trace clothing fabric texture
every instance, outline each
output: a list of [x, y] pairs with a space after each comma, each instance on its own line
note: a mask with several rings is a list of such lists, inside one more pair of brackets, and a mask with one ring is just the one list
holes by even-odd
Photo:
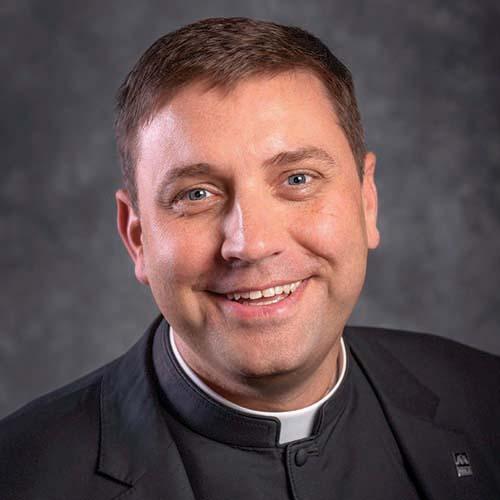
[[[165, 414], [174, 441], [177, 445], [195, 497], [200, 499], [283, 500], [328, 500], [335, 498], [354, 500], [418, 500], [418, 496], [406, 470], [396, 442], [371, 387], [352, 356], [348, 356], [346, 374], [337, 391], [324, 403], [316, 416], [314, 428], [309, 436], [282, 446], [279, 440], [281, 423], [277, 417], [257, 419], [220, 403], [202, 391], [183, 371], [167, 339], [167, 330], [161, 327], [156, 332], [153, 347], [153, 360], [164, 404], [168, 410]], [[243, 431], [246, 437], [244, 445], [239, 437]]]
[[[262, 494], [260, 498], [294, 499], [361, 498], [362, 491], [348, 488], [359, 478], [365, 483], [366, 498], [376, 498], [381, 484], [385, 483], [386, 498], [418, 498], [434, 500], [496, 500], [500, 499], [500, 358], [433, 335], [363, 327], [346, 327], [343, 333], [351, 368], [340, 388], [321, 408], [311, 437], [280, 446], [276, 441], [278, 422], [217, 407], [213, 412], [212, 404], [187, 381], [168, 387], [177, 369], [166, 344], [163, 358], [154, 347], [169, 325], [159, 316], [128, 353], [86, 376], [29, 404], [0, 421], [0, 499], [5, 500], [53, 499], [204, 500], [234, 498], [239, 484], [241, 498], [258, 498], [246, 490], [254, 484], [271, 485], [279, 496]], [[366, 431], [357, 444], [342, 440], [352, 434], [356, 421]], [[244, 448], [258, 448], [250, 460]], [[260, 458], [272, 464], [265, 468]], [[225, 425], [212, 425], [222, 419]]]

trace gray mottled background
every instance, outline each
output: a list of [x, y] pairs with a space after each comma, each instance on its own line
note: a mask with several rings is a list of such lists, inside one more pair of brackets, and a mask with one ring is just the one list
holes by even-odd
[[115, 230], [114, 191], [119, 183], [119, 170], [114, 151], [112, 126], [114, 94], [119, 84], [138, 56], [160, 35], [201, 17], [243, 15], [299, 25], [321, 37], [354, 72], [369, 146], [377, 152], [382, 245], [370, 258], [366, 290], [351, 322], [433, 332], [491, 352], [500, 353], [500, 299], [497, 291], [500, 263], [500, 6], [498, 0], [346, 1], [185, 1], [3, 1], [1, 7], [1, 136], [0, 230], [1, 234], [0, 417], [36, 396], [62, 385], [124, 352], [140, 335], [157, 312], [147, 290], [135, 283], [131, 266]]

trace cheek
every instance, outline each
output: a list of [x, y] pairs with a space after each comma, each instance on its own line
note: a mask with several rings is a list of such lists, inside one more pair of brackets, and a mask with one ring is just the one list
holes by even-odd
[[312, 207], [301, 211], [296, 221], [295, 228], [296, 235], [303, 245], [317, 255], [323, 257], [329, 261], [348, 257], [351, 252], [364, 244], [363, 220], [359, 205], [352, 199], [343, 199], [339, 197], [325, 202], [318, 203]]
[[150, 225], [145, 238], [145, 263], [151, 291], [161, 311], [175, 329], [187, 331], [200, 328], [204, 321], [204, 314], [202, 304], [200, 300], [200, 292], [213, 265], [214, 251], [213, 246], [213, 236], [207, 231], [207, 227], [195, 227], [179, 218], [178, 220]]
[[334, 296], [341, 301], [349, 301], [358, 294], [363, 284], [366, 269], [367, 247], [364, 229], [364, 223], [360, 205], [354, 197], [337, 197], [317, 205], [309, 210], [300, 213], [300, 224], [296, 225], [295, 237], [300, 244], [315, 257], [320, 259], [323, 264], [323, 273], [330, 295]]
[[196, 227], [179, 219], [167, 223], [160, 221], [151, 225], [145, 240], [145, 257], [148, 273], [153, 275], [153, 279], [157, 285], [182, 293], [183, 287], [194, 288], [209, 268], [213, 258], [213, 238], [207, 230], [206, 226]]

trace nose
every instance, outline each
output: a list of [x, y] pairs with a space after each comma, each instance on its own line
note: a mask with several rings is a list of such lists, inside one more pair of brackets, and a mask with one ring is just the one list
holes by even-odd
[[234, 202], [226, 214], [223, 223], [223, 241], [221, 249], [221, 254], [224, 260], [234, 263], [254, 263], [271, 256], [280, 254], [286, 246], [286, 219], [281, 211], [271, 202], [266, 204], [261, 196], [252, 196], [249, 192], [244, 196], [235, 197]]

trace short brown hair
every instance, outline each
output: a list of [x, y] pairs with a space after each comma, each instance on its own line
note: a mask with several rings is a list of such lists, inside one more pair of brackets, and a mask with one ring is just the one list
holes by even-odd
[[116, 137], [125, 188], [128, 192], [134, 208], [138, 209], [135, 169], [138, 131], [181, 88], [196, 81], [205, 81], [208, 88], [218, 87], [229, 90], [242, 79], [259, 74], [273, 75], [287, 70], [304, 69], [312, 71], [324, 84], [331, 98], [341, 126], [349, 142], [361, 180], [363, 175], [363, 161], [366, 151], [362, 125], [350, 71], [317, 37], [297, 27], [285, 26], [270, 22], [235, 17], [231, 18], [213, 18], [197, 21], [165, 35], [152, 44], [138, 61], [121, 86], [117, 98]]

